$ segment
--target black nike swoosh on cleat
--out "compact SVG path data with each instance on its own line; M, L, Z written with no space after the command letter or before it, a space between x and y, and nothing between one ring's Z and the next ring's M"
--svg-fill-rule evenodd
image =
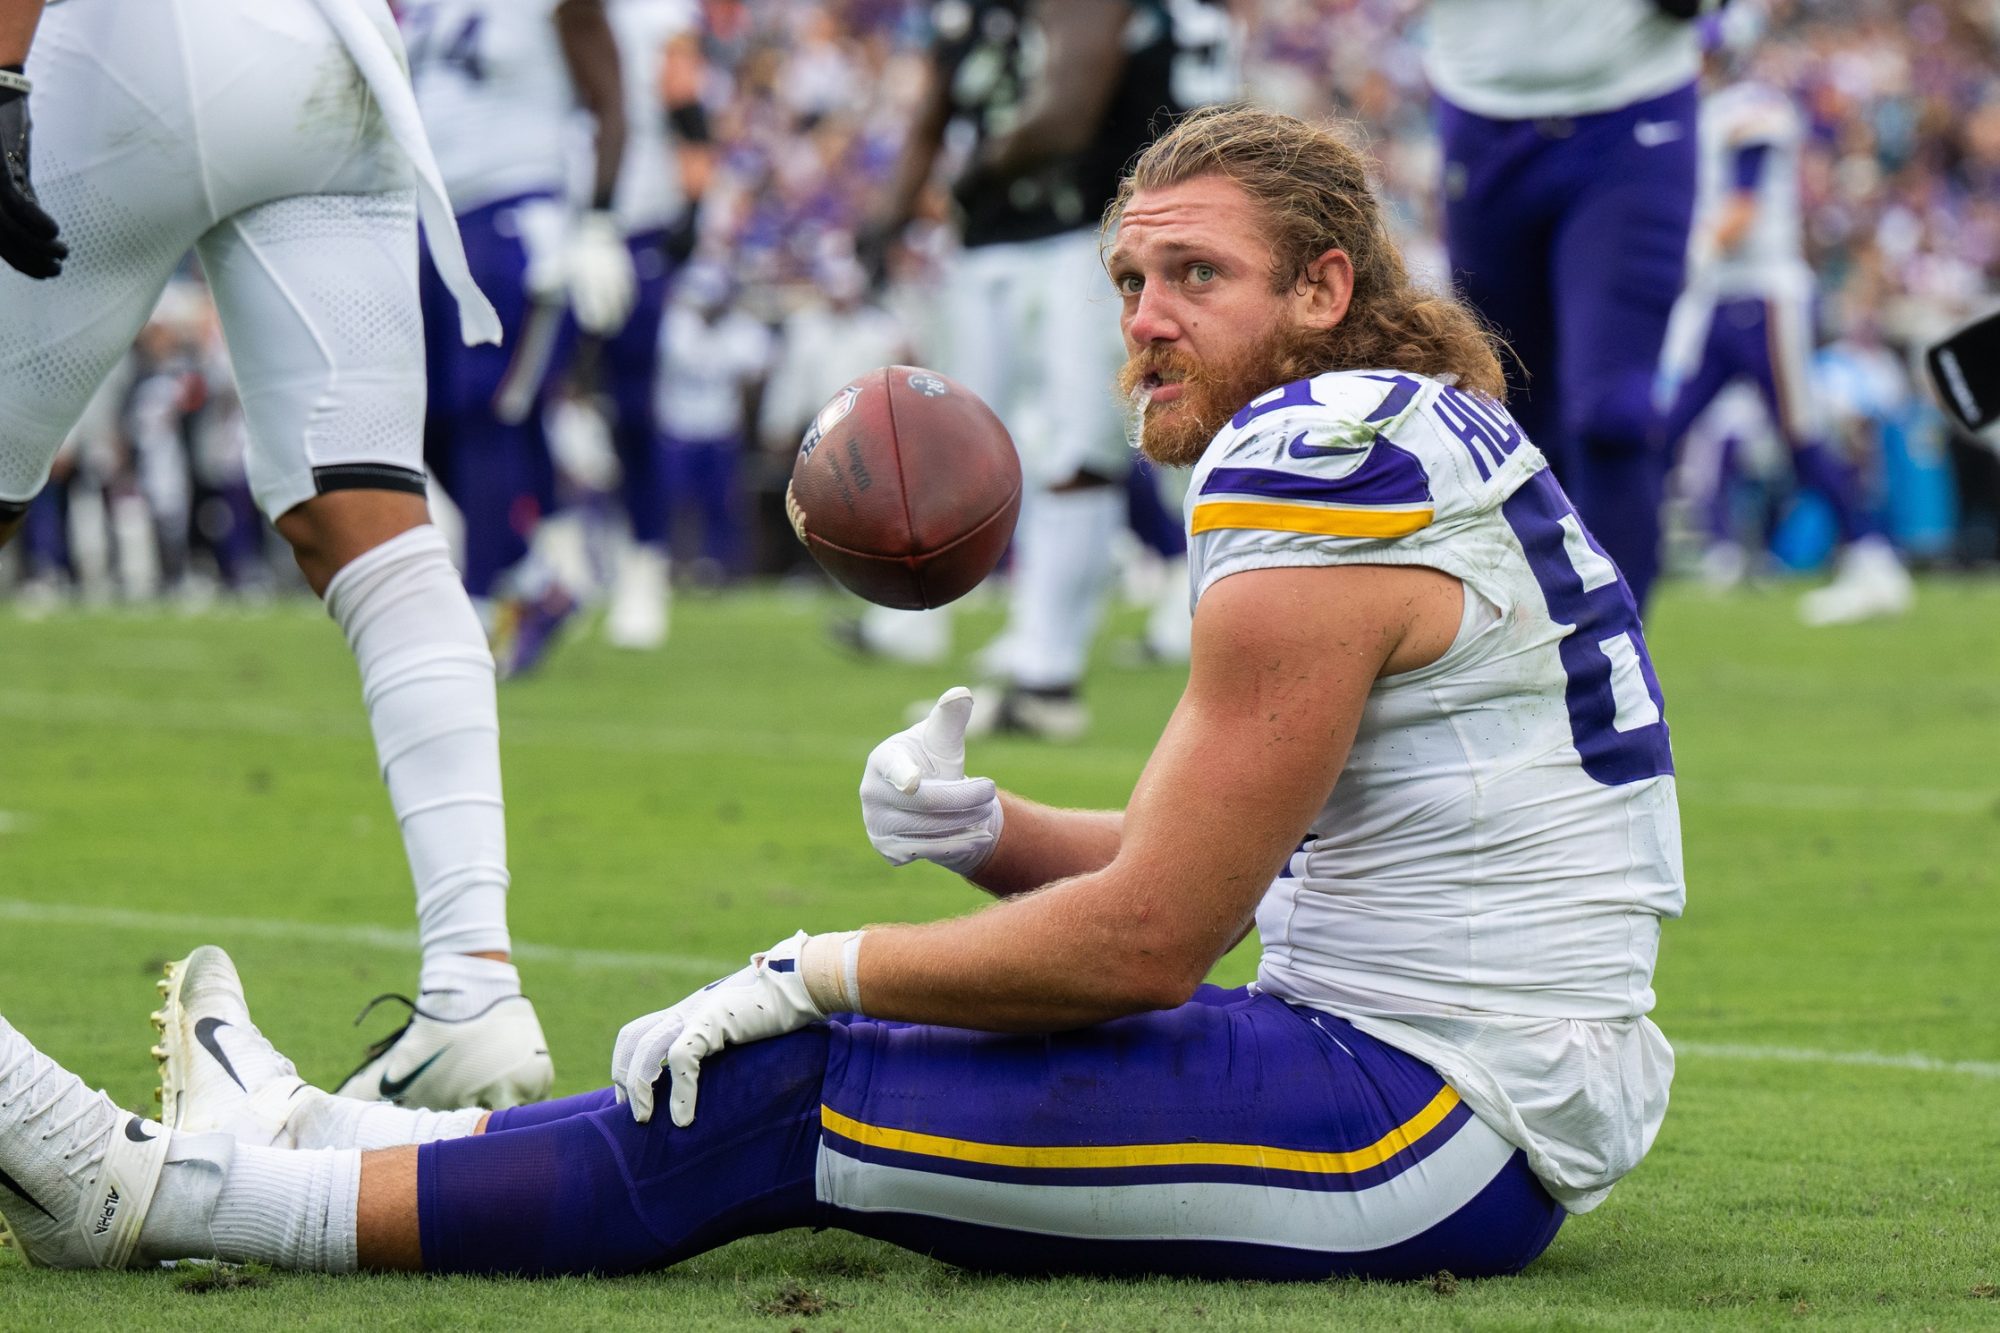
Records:
M234 1069L231 1062L220 1046L215 1036L217 1030L230 1025L227 1021L211 1017L198 1020L195 1027L195 1034L198 1041L213 1057L239 1088L247 1092L247 1087Z
M0 1186L21 1198L54 1223L59 1220L11 1176L5 1170L0 1170Z
M383 1099L393 1101L402 1095L425 1071L439 1060L447 1052L439 1050L407 1075L399 1079L391 1079L386 1073L380 1078L379 1093Z
M143 1123L139 1118L133 1117L124 1124L124 1133L128 1140L137 1143L147 1143L155 1140L157 1136L144 1132Z

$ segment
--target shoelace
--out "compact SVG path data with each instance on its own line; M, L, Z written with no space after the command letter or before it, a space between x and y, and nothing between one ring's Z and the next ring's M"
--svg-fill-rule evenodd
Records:
M443 1016L426 1011L418 1003L407 996L397 993L382 993L370 1000L357 1015L352 1025L360 1026L377 1006L386 1001L393 1001L407 1007L411 1014L400 1027L370 1045L363 1063L363 1067L384 1053L398 1041L419 1016L437 1021L448 1021Z
M17 1124L23 1129L58 1108L67 1098L75 1101L68 1114L51 1122L38 1137L46 1143L64 1134L70 1135L59 1154L65 1174L73 1179L103 1159L105 1138L103 1125L85 1126L94 1116L118 1114L106 1093L91 1093L81 1081L23 1040L20 1054L0 1072L0 1087L14 1090L0 1097L0 1112L6 1112L17 1101L46 1086L46 1095L37 1103L31 1101Z

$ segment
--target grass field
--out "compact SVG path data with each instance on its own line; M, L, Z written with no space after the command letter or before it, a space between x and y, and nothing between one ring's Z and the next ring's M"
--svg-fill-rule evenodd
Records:
M741 1243L646 1279L546 1283L260 1275L233 1290L185 1291L171 1274L39 1274L0 1252L0 1330L265 1327L1056 1328L1702 1327L1806 1323L1871 1328L2000 1326L2000 585L1932 582L1907 622L1810 633L1795 626L1789 593L1711 599L1669 588L1650 629L1679 758L1690 892L1688 916L1666 930L1655 1016L1681 1052L1672 1110L1653 1155L1598 1211L1572 1222L1520 1279L1385 1286L1005 1281L973 1276L842 1234L795 1232ZM318 609L299 604L248 616L90 613L30 623L0 610L0 1014L129 1107L151 1106L148 1012L160 963L208 940L233 950L265 1029L318 1080L344 1075L363 1043L349 1021L366 998L415 981L407 871L373 763L351 661ZM556 1055L560 1092L601 1085L616 1028L718 974L782 933L960 911L971 892L928 866L890 873L861 838L854 792L862 758L911 700L954 682L956 673L867 666L839 656L820 635L831 601L765 592L730 601L683 601L664 656L624 656L580 639L502 697L517 940ZM1058 803L1120 804L1179 688L1174 671L1106 665L1094 677L1092 738L1065 750L998 741L975 746L974 767ZM1219 966L1217 980L1247 980L1253 956L1243 949ZM992 628L990 612L959 627L968 646Z

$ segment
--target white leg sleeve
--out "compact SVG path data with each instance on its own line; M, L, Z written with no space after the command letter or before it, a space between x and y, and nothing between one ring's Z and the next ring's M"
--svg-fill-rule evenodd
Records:
M1008 632L1014 683L1032 690L1075 686L1081 678L1091 645L1102 619L1113 576L1113 537L1123 520L1125 499L1122 489L1105 486L1062 492L1036 492L1026 498L1016 538L1016 560Z
M356 656L380 764L403 835L416 887L420 938L426 959L439 954L510 950L505 908L508 883L493 658L439 531L427 525L410 530L367 552L340 570L328 587L325 601Z

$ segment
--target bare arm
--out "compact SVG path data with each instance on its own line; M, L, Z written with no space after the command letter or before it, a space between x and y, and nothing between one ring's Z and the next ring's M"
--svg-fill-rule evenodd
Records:
M891 235L899 232L912 218L918 198L928 180L950 118L949 74L936 52L925 67L924 81L915 113L885 195L864 226L864 230Z
M25 63L46 0L0 0L0 66L21 65Z
M969 174L1007 180L1034 170L1047 163L1085 149L1098 132L1125 59L1122 37L1133 11L1126 0L1041 0L1035 16L1047 42L1047 62L1023 105L1020 118L1008 132L986 143Z
M1001 898L1049 885L1055 881L1104 869L1116 858L1121 844L1124 812L1065 809L1041 804L1003 790L999 795L1004 817L1001 837L988 861L969 879L980 888Z
M553 14L565 61L580 104L592 116L595 127L592 208L602 209L611 207L626 141L626 122L618 49L602 0L561 0Z
M1372 683L1385 670L1408 670L1441 656L1455 632L1461 600L1457 581L1422 568L1347 567L1252 571L1225 579L1206 593L1196 618L1189 685L1135 790L1112 858L1102 868L1005 900L971 916L927 925L870 928L860 953L860 988L870 1016L996 1030L1056 1030L1182 1003L1250 924L1256 905L1316 815L1343 766ZM1054 821L1072 855L1090 848L1088 827L1106 835L1108 824L1085 825L1072 816Z
M659 99L676 131L677 167L683 195L691 200L699 200L706 191L715 168L714 144L708 135L706 115L701 99L703 64L699 43L692 33L683 33L670 40L663 54L659 79Z

